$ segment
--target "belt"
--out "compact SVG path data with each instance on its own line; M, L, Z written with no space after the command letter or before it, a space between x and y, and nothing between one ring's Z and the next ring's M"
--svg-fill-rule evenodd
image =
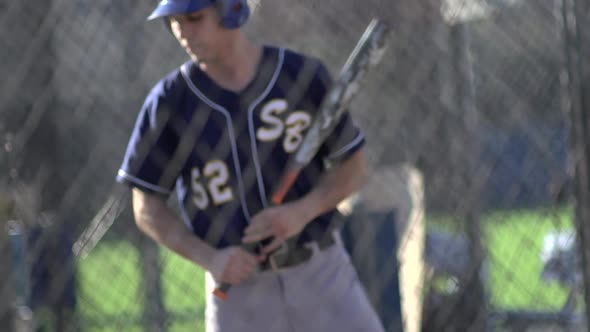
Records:
M271 254L268 257L264 262L260 264L260 270L262 271L271 270L276 271L298 265L307 262L313 256L314 250L311 245L316 244L318 249L322 251L330 247L336 243L335 234L331 232L319 239L311 241L303 244L295 245L291 242L287 241L282 247Z

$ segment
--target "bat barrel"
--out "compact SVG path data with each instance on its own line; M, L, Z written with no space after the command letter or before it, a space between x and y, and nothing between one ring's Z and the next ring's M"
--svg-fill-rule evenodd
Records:
M345 63L342 69L341 75L348 71L354 64L355 60L359 57L359 53L365 52L365 48L371 48L374 52L383 53L380 51L386 47L386 37L389 32L389 27L383 20L374 18L367 27ZM380 60L380 56L376 60L374 56L371 59L371 65L376 65Z

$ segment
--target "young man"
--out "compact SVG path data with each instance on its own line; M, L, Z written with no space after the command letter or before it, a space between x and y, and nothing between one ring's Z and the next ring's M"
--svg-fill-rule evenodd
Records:
M133 207L137 225L146 235L207 270L207 331L383 331L378 318L371 307L339 238L337 204L361 187L365 179L366 163L362 147L365 140L347 113L322 147L316 157L302 173L280 206L272 206L269 199L292 154L296 151L330 83L330 74L320 61L289 50L252 43L240 29L250 14L246 0L163 0L148 19L165 19L174 35L191 59L158 82L147 97L138 118L117 179L133 186ZM277 263L272 254L288 239L296 245L290 246L288 259ZM222 282L233 284L224 302L210 294L212 289ZM182 216L175 215L165 202L175 188L181 205ZM255 254L244 251L242 244L262 241Z

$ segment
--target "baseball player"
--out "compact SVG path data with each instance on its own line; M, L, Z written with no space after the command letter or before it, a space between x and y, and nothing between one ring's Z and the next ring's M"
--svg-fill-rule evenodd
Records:
M272 206L270 197L290 158L299 146L331 82L330 74L320 60L291 50L252 42L240 28L248 19L250 10L246 0L162 0L148 19L164 20L190 59L160 80L148 94L135 124L117 180L131 185L135 220L140 230L158 242L205 269L207 282L206 328L211 331L382 331L383 327L368 300L339 237L340 216L335 208L339 202L361 187L365 179L364 136L354 124L349 114L345 114L332 134L321 147L316 157L301 173L281 205ZM225 301L213 296L211 291L222 282L232 284ZM174 189L181 205L181 215L177 216L167 204L167 199ZM275 255L287 240L296 245L289 247L287 259L277 260ZM262 243L255 252L247 252L242 246L248 243Z

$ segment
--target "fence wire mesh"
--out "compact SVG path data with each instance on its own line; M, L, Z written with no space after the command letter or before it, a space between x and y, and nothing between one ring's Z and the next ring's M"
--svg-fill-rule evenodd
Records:
M441 331L585 331L583 291L585 285L579 265L574 222L573 168L569 140L571 123L567 112L571 105L566 50L577 49L565 39L564 19L578 7L551 0L337 1L274 1L251 1L253 12L244 30L254 41L291 48L321 58L335 76L371 18L382 17L392 28L388 50L377 71L370 73L349 112L366 136L366 149L372 173L365 188L339 207L346 220L341 234L362 282L387 331ZM42 1L0 1L1 96L0 119L0 218L4 228L0 236L0 325L3 330L28 331L44 328L48 331L205 331L205 271L141 234L134 223L129 192L113 184L137 117L148 91L163 76L187 61L186 54L161 22L145 22L156 2L46 0ZM229 148L227 142L204 147L214 154ZM244 180L247 186L256 182L255 166ZM81 256L77 238L91 243ZM237 150L250 151L249 141L239 141ZM195 136L204 119L190 124ZM178 210L178 200L171 195L170 206ZM293 86L306 88L305 78ZM235 126L247 130L246 121Z

